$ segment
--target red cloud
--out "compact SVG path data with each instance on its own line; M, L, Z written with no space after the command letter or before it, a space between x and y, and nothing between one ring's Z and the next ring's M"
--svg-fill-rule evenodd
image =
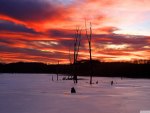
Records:
M100 33L101 32L102 32L110 34L114 32L115 31L120 30L118 28L110 26L105 26L107 27L103 27L98 29Z

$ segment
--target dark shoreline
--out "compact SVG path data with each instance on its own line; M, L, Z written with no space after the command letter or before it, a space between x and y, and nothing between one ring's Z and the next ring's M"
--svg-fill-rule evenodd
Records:
M92 74L93 76L102 77L114 77L131 78L146 78L150 79L150 63L140 64L125 62L105 62L93 61L92 64ZM17 62L19 63L1 64L0 65L0 73L25 73L46 74L58 74L73 75L74 73L74 65L72 64L62 64L56 65L58 64L53 64L49 65L41 63L29 63ZM91 70L89 61L85 61L83 62L78 62L76 65L76 74L79 76L90 76L90 70Z

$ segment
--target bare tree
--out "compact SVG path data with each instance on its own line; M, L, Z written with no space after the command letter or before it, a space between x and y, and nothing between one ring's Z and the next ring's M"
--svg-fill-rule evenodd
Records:
M86 23L86 19L85 21L85 27L86 37L88 41L89 48L90 60L90 84L92 84L92 69L93 71L92 62L92 53L91 46L92 32L92 25L90 21L90 33L88 34L87 26Z
M77 75L76 70L77 72L77 62L79 50L81 39L81 28L80 30L78 26L76 29L74 41L74 79L73 77L74 83L78 83Z

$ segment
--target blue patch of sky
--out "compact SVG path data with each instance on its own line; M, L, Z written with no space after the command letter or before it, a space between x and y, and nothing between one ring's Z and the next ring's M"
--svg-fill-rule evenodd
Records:
M150 35L150 20L146 21L144 21L138 24L131 26L130 26L129 30L130 29L137 32L138 33L142 35Z
M139 23L132 25L134 24L130 25L126 25L120 26L119 34L120 33L122 33L136 35L143 35L150 36L150 19L148 20L146 20Z
M74 2L74 0L58 0L56 1L63 3L61 4L67 5L72 4L70 3Z

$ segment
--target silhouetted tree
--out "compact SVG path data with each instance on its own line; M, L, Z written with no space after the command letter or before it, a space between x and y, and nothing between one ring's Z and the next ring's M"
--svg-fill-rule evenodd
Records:
M77 75L77 62L79 50L81 39L81 28L80 30L78 26L76 29L76 31L74 41L74 79L73 77L74 83L77 83L78 82Z
M92 84L92 73L93 75L92 70L93 70L92 63L92 53L90 52L92 52L91 48L91 44L92 34L92 25L90 21L90 33L88 34L87 26L86 23L86 19L85 21L85 25L86 37L88 41L89 48L90 60L90 84Z

